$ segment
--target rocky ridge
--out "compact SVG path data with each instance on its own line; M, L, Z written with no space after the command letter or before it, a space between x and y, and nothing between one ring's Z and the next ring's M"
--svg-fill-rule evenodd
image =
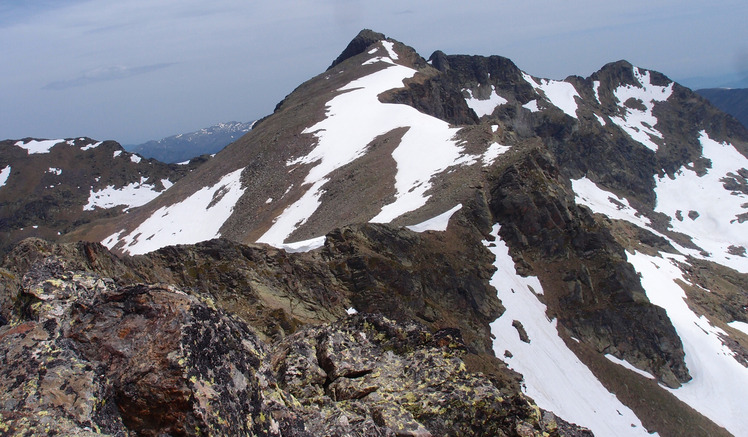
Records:
M3 387L0 430L11 435L63 434L68 435L218 435L230 430L231 435L383 435L500 435L523 436L591 434L537 408L512 385L468 370L464 359L469 349L456 329L430 330L414 321L395 321L378 314L345 315L331 322L303 326L288 324L270 341L267 326L227 313L232 306L219 292L164 284L129 283L125 273L114 279L94 273L106 271L136 274L144 259L118 260L101 246L89 244L60 246L31 239L18 246L4 264L2 284L5 298L0 338L3 360L0 382ZM210 252L233 244L217 241L202 249ZM332 312L345 314L340 302L330 305ZM189 248L175 249L188 256ZM10 365L23 360L24 366Z

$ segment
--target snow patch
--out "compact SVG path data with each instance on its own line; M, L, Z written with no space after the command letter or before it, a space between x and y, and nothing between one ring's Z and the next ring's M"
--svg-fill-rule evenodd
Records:
M491 144L481 157L482 162L484 167L492 165L499 156L507 152L511 147L509 146L504 146L496 142Z
M639 214L639 212L630 205L627 199L618 196L600 188L588 178L585 177L577 180L572 180L572 188L575 193L575 200L577 204L581 204L590 208L595 213L605 214L609 219L623 220L654 232L656 232L650 228L651 222Z
M628 85L618 87L613 93L619 102L619 106L623 112L623 116L610 117L611 121L617 125L636 141L656 152L659 146L652 140L653 136L662 140L662 134L655 127L659 121L653 114L653 109L656 102L665 102L672 93L673 82L666 86L658 86L651 83L650 72L633 66L634 76L641 86L639 87ZM639 105L643 105L644 109L637 107L632 108L624 105L629 99L633 99Z
M633 254L627 254L629 261L641 277L641 282L650 301L654 304L664 308L683 344L686 364L693 379L677 389L668 389L671 393L690 406L735 435L743 435L748 426L748 405L745 401L745 397L748 392L748 368L742 366L733 356L733 352L722 343L720 337L728 335L723 330L714 326L703 316L698 316L688 307L686 294L674 280L688 282L675 262L687 262L686 256L663 254L663 257L655 257L637 252Z
M743 322L739 321L728 322L728 326L732 327L732 328L740 331L748 335L748 323Z
M636 373L649 379L655 379L654 376L647 372L637 368L628 362L624 360L619 359L613 355L607 354L605 356L608 360Z
M517 274L507 246L499 237L499 224L493 226L492 234L497 240L484 243L495 256L494 264L497 269L491 279L491 285L495 287L506 310L502 316L491 324L491 331L495 338L493 345L495 354L501 357L507 349L513 356L503 358L511 368L524 375L523 391L535 400L539 407L552 411L563 419L591 429L595 435L608 436L650 436L634 413L605 388L559 337L556 327L557 321L548 319L545 305L541 303L533 291L542 292L542 287L537 277L523 277ZM529 338L529 343L522 342L513 324L515 320L521 322Z
M523 78L537 91L541 91L551 103L573 118L577 118L576 113L578 107L576 102L575 97L580 97L573 85L571 83L546 79L539 79L539 82L529 75L523 72Z
M287 252L292 253L307 252L324 246L326 239L325 235L307 240L298 241L298 242L280 244L278 248L284 249Z
M346 311L348 315L353 315L358 313L358 312L355 308L351 307L346 310Z
M102 243L110 249L120 242L124 243L123 251L132 255L146 253L169 245L180 244L191 244L210 239L220 237L220 228L232 213L236 203L245 191L241 184L242 168L223 176L215 185L205 187L178 203L160 208L136 228L126 235L121 231L106 238Z
M455 212L462 208L462 204L459 204L451 209L437 216L415 225L407 226L405 227L415 232L436 231L446 231L451 217Z
M494 85L491 85L491 93L487 99L479 99L474 97L472 91L466 88L461 91L469 96L465 100L468 106L473 109L477 116L481 117L492 114L496 107L508 103L506 99L498 95Z
M122 151L120 150L118 150L113 152L113 158L116 158L122 154Z
M384 40L380 42L387 52L390 58L394 61L398 60L398 54L395 52L394 47L394 43L389 41Z
M141 157L135 154L131 154L130 157L131 162L136 163L140 163L142 159Z
M532 112L539 112L540 110L538 106L536 98L521 106L531 111Z
M709 253L708 259L738 270L748 274L748 258L730 254L729 247L734 246L748 248L748 221L739 222L738 215L748 213L748 208L744 207L748 202L748 196L741 192L730 192L723 187L722 179L728 177L729 172L736 175L739 169L748 169L748 159L738 152L732 145L711 140L705 131L701 131L699 140L702 146L702 156L711 161L711 166L703 176L698 176L696 171L688 167L681 168L672 180L668 176L656 177L655 193L657 198L655 210L671 217L670 225L674 231L684 233L692 237L694 243ZM688 216L691 210L699 215ZM684 220L677 220L678 215Z
M140 181L131 183L120 188L117 188L113 185L109 185L102 189L98 190L91 190L87 204L83 206L83 211L91 211L97 208L107 209L119 206L126 206L125 211L135 207L141 206L158 197L161 193L155 185L145 183L147 178L142 176ZM171 187L171 182L166 181Z
M0 171L0 187L4 186L6 184L9 177L11 173L11 166L7 166L1 170Z
M25 144L22 140L15 143L15 146L23 148L27 150L27 154L45 154L49 153L51 148L57 144L65 142L65 139L57 139L53 140L32 140Z
M596 114L594 114L594 115L598 121L602 126L604 126L608 123L602 117Z
M53 174L58 175L58 176L62 174L62 170L63 169L50 167L47 171L49 173Z
M81 147L80 150L83 151L84 151L96 148L97 147L103 143L101 142L97 142Z

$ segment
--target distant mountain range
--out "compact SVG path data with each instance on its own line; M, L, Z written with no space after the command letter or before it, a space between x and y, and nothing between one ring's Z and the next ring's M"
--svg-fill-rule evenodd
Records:
M180 134L157 140L150 141L136 145L125 145L125 149L147 158L153 158L166 163L178 163L188 161L193 158L205 154L215 154L250 131L255 122L240 122L233 121L225 123L221 123L189 133Z
M733 116L748 129L748 88L730 89L732 88L711 88L697 90L696 92L709 100L714 105L725 112Z

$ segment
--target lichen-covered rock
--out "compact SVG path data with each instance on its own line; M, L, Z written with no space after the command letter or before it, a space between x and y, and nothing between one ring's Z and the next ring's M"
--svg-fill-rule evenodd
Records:
M314 435L331 436L349 435L437 436L568 435L559 429L557 418L546 414L545 420L537 408L521 394L500 388L486 377L468 372L461 356L465 356L465 347L457 330L446 330L432 333L416 323L397 323L380 315L357 314L332 324L307 328L285 339L270 352L269 371L276 376L281 388L294 394L304 407L304 417ZM570 425L569 430L584 432Z
M23 278L16 315L11 325L0 328L0 347L3 364L0 374L0 413L3 427L9 432L32 435L47 435L52 432L65 435L95 432L110 434L134 433L140 435L221 435L229 428L234 435L307 435L303 423L284 405L285 397L264 384L257 371L265 355L264 346L245 324L210 305L169 286L145 285L117 287L113 281L89 273L69 271L61 258L49 257L34 265Z

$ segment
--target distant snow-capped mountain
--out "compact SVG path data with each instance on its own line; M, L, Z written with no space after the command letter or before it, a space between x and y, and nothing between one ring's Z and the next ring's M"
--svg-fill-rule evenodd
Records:
M225 123L221 123L189 133L180 134L157 140L153 140L142 144L124 146L128 150L149 158L153 158L166 163L175 163L184 162L201 155L217 153L227 145L237 140L251 130L254 122L248 122L244 123L232 121Z

